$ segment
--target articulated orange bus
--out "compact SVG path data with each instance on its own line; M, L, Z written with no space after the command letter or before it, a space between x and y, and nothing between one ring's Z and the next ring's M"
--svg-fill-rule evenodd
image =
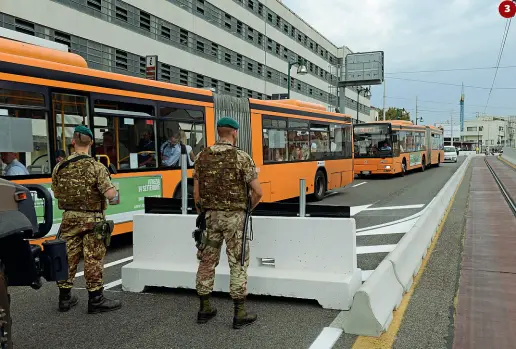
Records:
M216 121L223 116L233 117L241 123L238 146L253 156L264 192L263 202L272 202L299 196L299 179L306 179L306 192L321 200L327 190L343 187L353 182L352 122L349 116L325 111L323 106L292 100L268 101L219 95L210 91L90 69L82 57L73 54L7 40L0 38L0 150L2 157L3 178L19 183L41 184L50 190L51 173L56 163L72 152L71 139L75 125L84 124L93 129L95 141L91 154L109 167L114 166L117 172L111 176L120 193L120 204L108 207L107 216L116 222L114 234L132 232L132 215L143 212L145 196L181 198L179 155L177 141L185 144L189 154L188 185L189 196L193 192L192 171L194 158L205 146L212 145L216 139ZM54 223L50 236L57 234L62 214L54 200Z
M354 125L354 173L360 176L374 174L388 174L404 176L407 171L418 169L423 171L428 167L437 166L444 161L443 139L443 130L433 126L415 125L410 121L392 120L390 121L380 121Z

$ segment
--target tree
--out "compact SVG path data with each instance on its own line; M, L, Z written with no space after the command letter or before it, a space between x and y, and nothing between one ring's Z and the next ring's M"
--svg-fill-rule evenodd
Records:
M405 120L410 121L410 112L408 112L403 109L399 108L389 107L387 111L386 112L386 120ZM380 116L383 121L383 112L382 111Z

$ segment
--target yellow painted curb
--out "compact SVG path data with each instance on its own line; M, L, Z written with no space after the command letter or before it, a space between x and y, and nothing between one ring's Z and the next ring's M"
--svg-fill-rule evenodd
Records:
M511 166L511 167L516 169L516 165L515 165L504 159L500 156L498 156L499 161L500 160L509 166Z
M403 297L399 307L393 313L393 319L387 331L383 333L380 337L375 337L359 336L351 349L383 349L392 348L401 325L402 321L410 300L420 280L437 242L440 236L442 230L455 199L457 193L467 173L465 172L451 199L444 216L437 228L436 233L432 242L417 274L410 289Z

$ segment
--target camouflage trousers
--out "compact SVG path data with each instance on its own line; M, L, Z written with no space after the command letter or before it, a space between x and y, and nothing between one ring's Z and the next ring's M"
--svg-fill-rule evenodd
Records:
M57 282L58 287L72 289L73 283L80 259L83 257L84 261L84 274L86 281L86 287L89 292L97 291L103 289L103 262L106 252L106 247L103 241L96 238L93 229L95 223L91 222L86 223L82 220L64 220L61 224L61 239L66 241L69 268L68 279L66 280Z
M249 244L247 239L244 266L241 266L242 239L244 226L245 212L241 211L228 212L224 211L208 211L206 214L207 239L213 242L220 243L218 248L207 245L204 249L197 252L197 256L200 261L198 268L196 280L196 287L198 295L206 295L212 292L214 284L215 274L215 269L219 263L222 244L225 240L230 272L230 296L234 299L241 299L247 296L247 270L249 263Z

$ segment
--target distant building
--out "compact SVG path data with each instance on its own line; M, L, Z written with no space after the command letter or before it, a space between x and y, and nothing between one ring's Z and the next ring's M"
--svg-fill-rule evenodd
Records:
M505 146L516 147L516 116L478 116L477 118L464 121L464 131L460 133L460 125L453 123L453 145L461 148L474 150L477 146L483 151L487 149L493 150L497 150ZM451 132L449 120L442 123L438 123L435 125L442 125L444 129L445 144L450 144L450 136Z

